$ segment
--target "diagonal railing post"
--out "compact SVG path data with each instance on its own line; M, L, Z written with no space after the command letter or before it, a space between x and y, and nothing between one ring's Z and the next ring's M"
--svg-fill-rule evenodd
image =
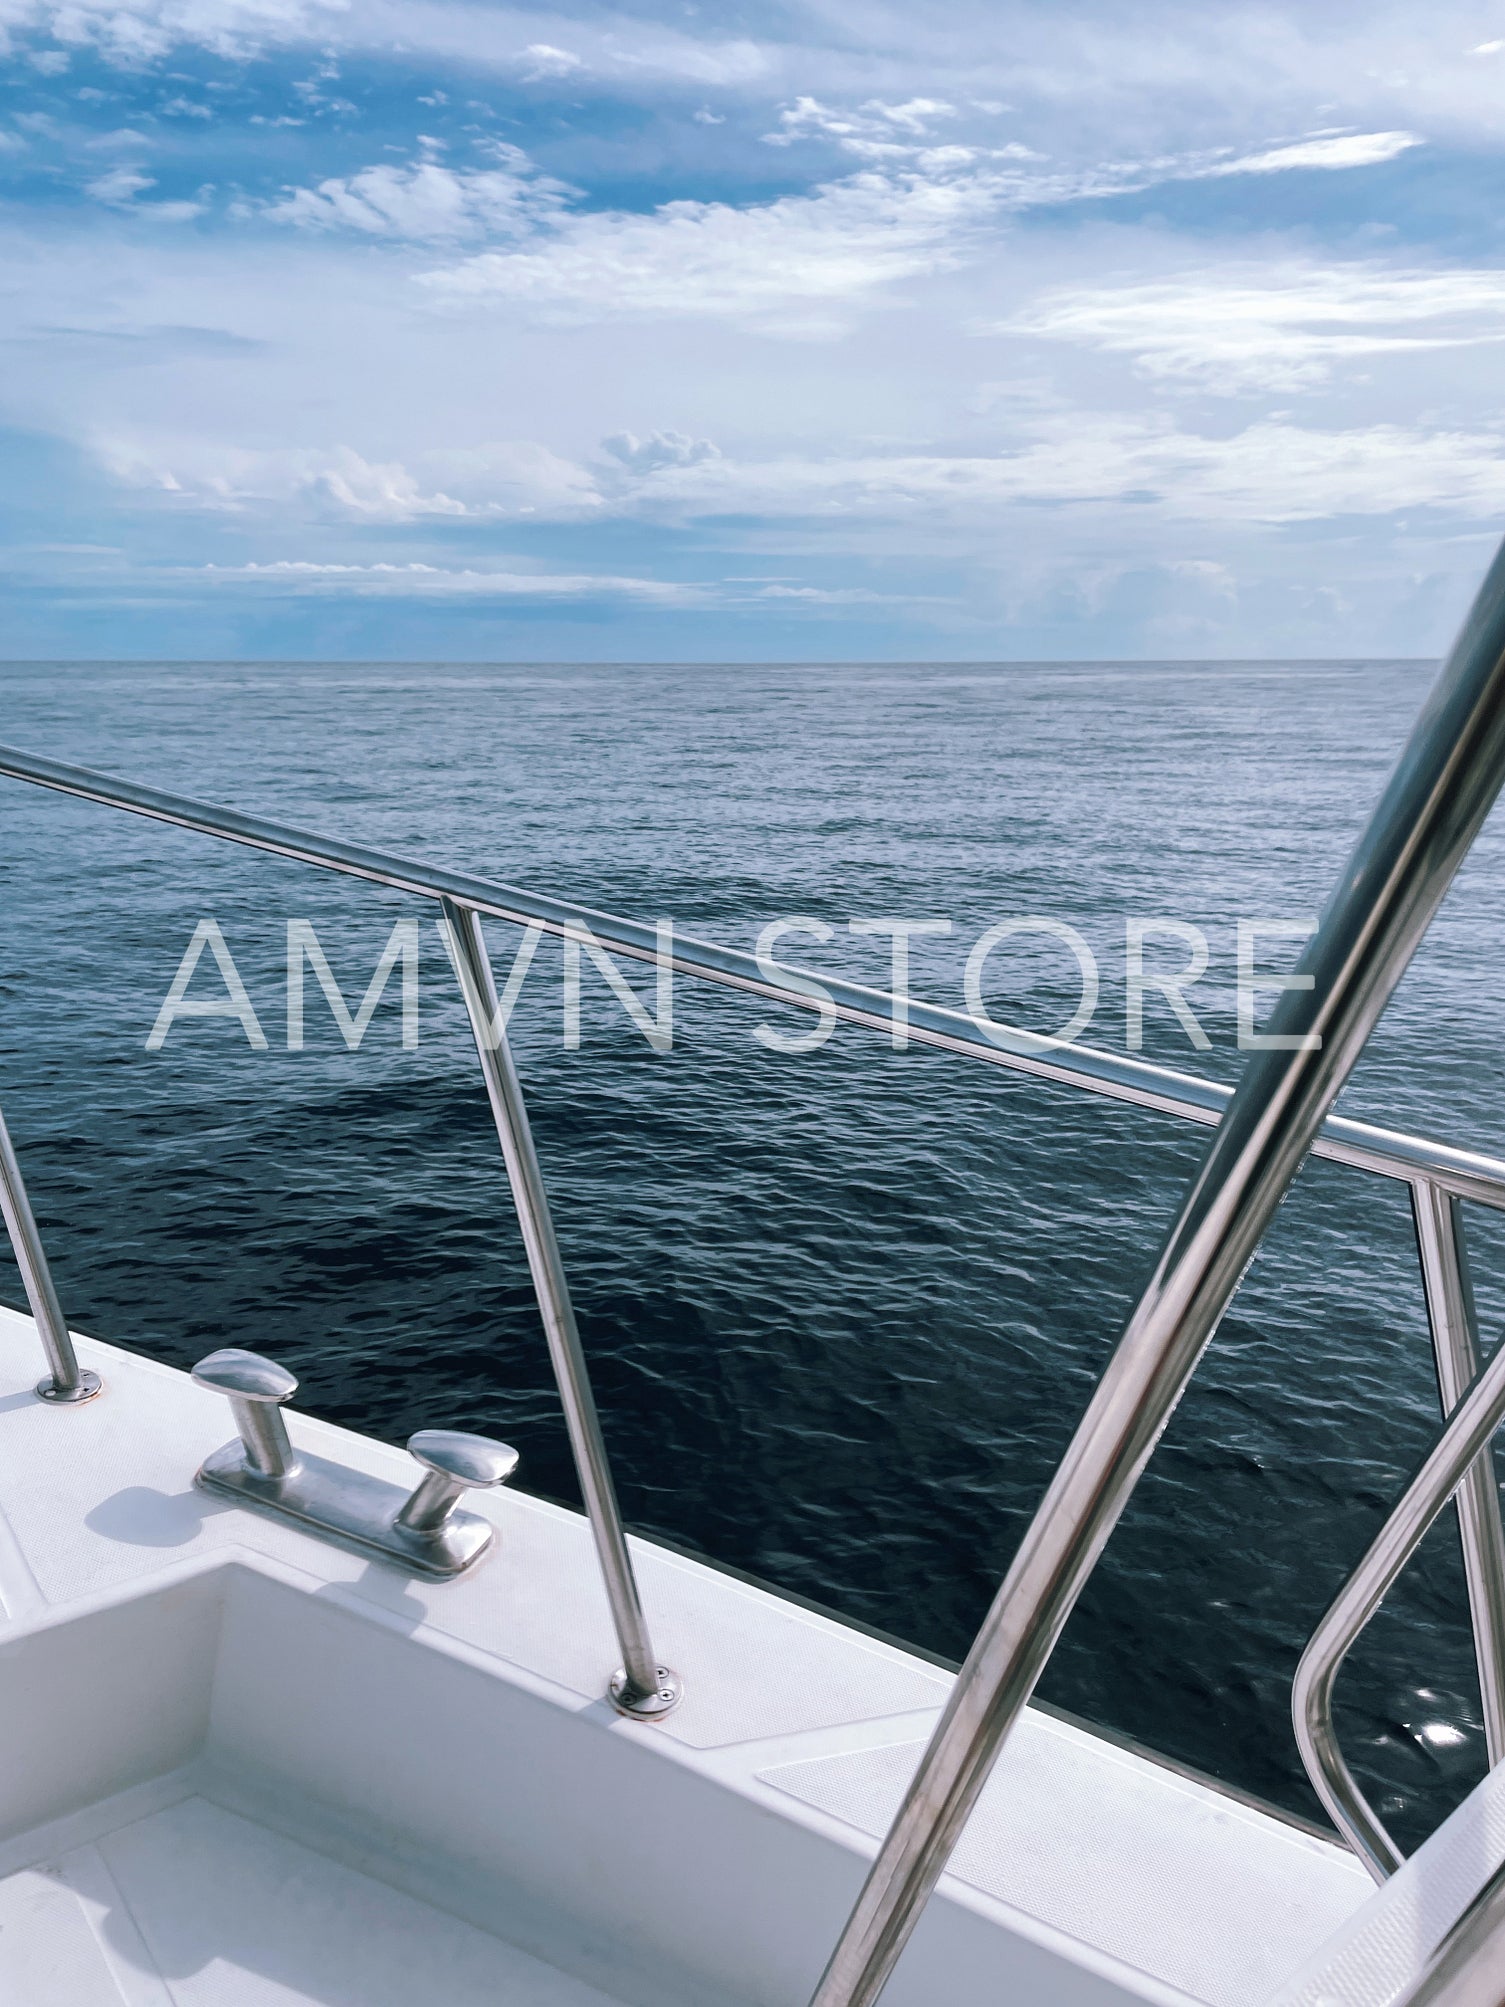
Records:
M810 2007L872 2007L885 1986L978 1797L1227 1305L1505 780L1505 553L1502 549L1291 982L1251 1058L1159 1254L1153 1273L998 1591L814 1996Z
M445 896L441 901L451 951L478 1052L522 1234L587 1513L624 1662L609 1686L611 1698L620 1711L640 1720L662 1717L677 1704L683 1685L674 1671L658 1663L648 1632L558 1244L521 1087L503 1025L493 972L477 912Z
M8 1131L0 1113L0 1212L19 1268L30 1308L51 1370L48 1378L37 1384L36 1392L42 1399L58 1405L78 1405L100 1394L102 1383L96 1372L80 1367Z
M1492 1443L1486 1444L1458 1490L1456 1503L1474 1638L1488 1761L1492 1768L1505 1756L1505 1536ZM1443 1417L1450 1417L1481 1369L1475 1308L1469 1276L1460 1204L1429 1180L1416 1180L1410 1191Z

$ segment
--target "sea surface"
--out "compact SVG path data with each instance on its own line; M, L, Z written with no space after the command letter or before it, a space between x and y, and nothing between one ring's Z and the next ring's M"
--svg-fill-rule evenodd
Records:
M1419 708L1432 664L1352 663L769 667L132 664L0 665L0 740L749 949L767 923L797 915L833 931L784 937L784 957L887 987L890 944L847 923L896 916L953 924L913 942L913 992L959 1009L967 951L985 928L1018 915L1064 921L1092 947L1102 991L1087 1041L1125 1049L1125 926L1166 919L1203 930L1210 967L1187 995L1212 1044L1200 1052L1158 993L1144 1004L1146 1056L1233 1080L1237 921L1308 921L1323 902ZM565 1044L560 951L544 942L521 987L511 1028L630 1523L945 1657L962 1655L1145 1278L1207 1132L846 1026L810 1052L775 1051L753 1032L807 1033L814 1019L680 979L671 1052L655 1052L587 959L578 1049ZM569 1458L489 1115L430 906L34 789L0 781L0 1093L74 1324L181 1366L224 1343L263 1349L292 1367L314 1412L394 1440L431 1424L493 1431L519 1446L526 1487L572 1500ZM1045 1674L1043 1697L1291 1809L1314 1813L1289 1726L1289 1679L1304 1640L1430 1440L1438 1407L1404 1188L1318 1162L1302 1172ZM1505 846L1488 827L1343 1099L1350 1113L1505 1152ZM1480 1774L1484 1751L1452 1522L1439 1527L1342 1676L1341 1732L1387 1818L1413 1840ZM396 979L352 1052L310 971L303 1050L287 1049L287 922L310 921L353 1010L398 920L421 921L417 1041L406 1047ZM1042 933L1007 941L988 962L984 993L997 1017L1052 1031L1076 1008L1081 979L1062 942ZM255 1050L239 1017L178 1017L157 1051L146 1044L195 926L218 923L267 1044ZM1485 1342L1505 1328L1505 1221L1468 1209ZM1145 950L1150 966L1181 967L1188 939L1163 935ZM207 951L187 997L227 997ZM1298 944L1267 935L1258 965L1288 968ZM504 980L519 936L496 923L490 944ZM18 1276L0 1261L0 1299L22 1302ZM652 1008L651 972L625 971Z

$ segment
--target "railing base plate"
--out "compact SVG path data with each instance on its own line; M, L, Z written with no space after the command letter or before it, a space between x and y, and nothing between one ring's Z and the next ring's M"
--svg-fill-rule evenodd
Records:
M612 1676L609 1686L609 1698L619 1712L632 1719L651 1720L662 1718L677 1706L682 1696L683 1685L679 1676L670 1668L659 1665L654 1689L642 1695L631 1688L625 1669L619 1669Z
M80 1369L75 1385L63 1387L50 1377L36 1384L35 1391L38 1397L54 1405L80 1405L97 1397L103 1390L103 1383L99 1375L88 1369Z

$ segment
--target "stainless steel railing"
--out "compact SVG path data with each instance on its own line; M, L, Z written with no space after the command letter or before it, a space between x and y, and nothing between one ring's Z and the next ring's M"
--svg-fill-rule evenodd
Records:
M1379 1881L1401 1865L1403 1855L1363 1795L1344 1760L1333 1724L1333 1689L1344 1658L1455 1491L1475 1472L1486 1473L1497 1503L1489 1445L1505 1414L1505 1346L1500 1346L1455 1405L1435 1443L1386 1522L1312 1635L1300 1662L1293 1686L1293 1717L1299 1746L1313 1783L1331 1816Z
M623 1660L607 1689L618 1710L642 1721L667 1715L682 1695L681 1678L654 1651L645 1616L518 1076L511 1057L477 910L462 894L471 881L448 874L430 875L404 863L170 796L14 753L3 771L101 802L355 875L425 893L441 902L450 948L474 1036L522 1234L577 1472ZM98 1377L79 1366L13 1150L0 1121L0 1206L53 1375L36 1390L49 1400L78 1401L100 1391Z
M499 917L800 1008L886 1031L903 1020L917 1042L1217 1128L1141 1300L1009 1570L811 2006L870 2007L882 1990L1007 1736L1281 1198L1309 1151L1405 1182L1411 1187L1443 1399L1467 1370L1462 1253L1438 1222L1456 1198L1505 1209L1505 1162L1328 1113L1505 778L1505 552L1500 556L1302 961L1313 987L1286 992L1267 1029L1289 1047L1255 1054L1235 1091L1136 1060L1056 1041L808 971L780 968L705 941L661 936L640 924L0 747L0 774L442 902L532 1267L630 1685L652 1705L659 1669L649 1644L515 1072L501 1032L478 918ZM1498 1594L1498 1504L1481 1484L1462 1523L1486 1706L1499 1736L1505 1641Z
M1287 1046L1253 1054L1174 1223L1149 1282L986 1617L814 1997L811 2007L870 2007L880 1994L1049 1655L1248 1263L1505 780L1505 554L1502 550L1300 964L1313 985L1285 992L1268 1029Z
M1492 1447L1486 1446L1467 1470L1457 1496L1465 1575L1474 1631L1487 1755L1491 1767L1505 1757L1505 1532ZM1461 1204L1427 1180L1415 1181L1411 1195L1443 1416L1450 1417L1479 1373L1481 1362L1476 1313L1469 1277Z
M73 1406L93 1398L102 1390L99 1375L80 1367L8 1131L0 1113L0 1209L51 1373L35 1387L41 1399Z
M681 1696L679 1676L656 1660L639 1596L585 1360L520 1083L500 1018L500 1005L478 913L445 896L443 914L506 1165L576 1467L623 1656L623 1668L612 1678L611 1697L622 1710L647 1719L669 1712Z

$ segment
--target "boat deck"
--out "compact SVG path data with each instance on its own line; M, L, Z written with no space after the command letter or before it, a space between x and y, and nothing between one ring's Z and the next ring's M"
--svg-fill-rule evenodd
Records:
M946 1692L950 1677L923 1660L646 1542L633 1545L657 1639L687 1683L683 1706L657 1726L624 1721L600 1698L616 1660L585 1520L515 1489L469 1499L500 1528L500 1549L462 1581L429 1585L195 1489L196 1466L233 1433L226 1402L171 1369L83 1338L78 1350L107 1382L98 1402L63 1413L34 1398L42 1358L30 1319L0 1310L0 1999L40 2007L409 2007L423 1999L545 2007L803 2007ZM1366 1900L1372 1884L1351 1854L1184 1775L1032 1709L1009 1746L889 1992L884 2007L974 2007L1009 1996L1072 2007L1133 2001L1239 2007L1262 2000ZM416 1474L406 1453L293 1413L294 1442L403 1484Z
M175 1782L170 1797L0 1883L0 1998L9 2003L67 2002L69 2007L351 2007L410 2007L427 2000L449 2007L615 2007L611 1997L477 1928Z

